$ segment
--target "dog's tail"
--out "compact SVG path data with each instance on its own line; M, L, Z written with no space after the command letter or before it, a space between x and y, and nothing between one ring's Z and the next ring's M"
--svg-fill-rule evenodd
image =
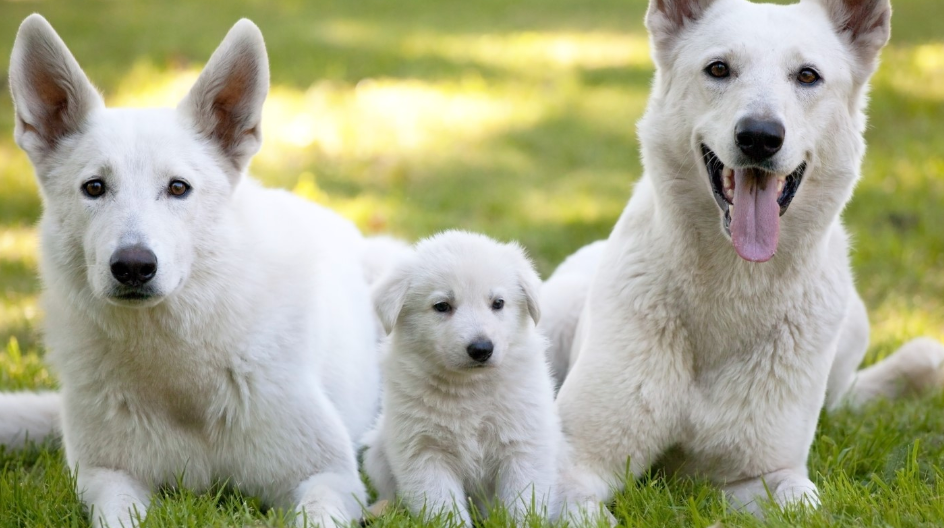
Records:
M13 392L11 393L0 393L0 445L15 449L23 447L27 440L40 441L52 436L58 436L61 430L61 403L59 394L52 392Z
M597 241L582 248L567 258L544 283L541 290L541 318L538 328L550 342L546 354L557 389L561 386L570 367L579 321L593 277L603 253L606 241Z
M845 396L845 402L854 407L859 407L868 402L879 397L896 398L926 393L944 388L944 344L927 337L912 340L891 355L875 364L857 372L853 382Z

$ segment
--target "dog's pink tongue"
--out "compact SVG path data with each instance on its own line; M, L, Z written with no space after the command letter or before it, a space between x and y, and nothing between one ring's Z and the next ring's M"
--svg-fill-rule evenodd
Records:
M775 253L778 245L780 207L777 201L778 197L777 181L775 176L750 169L736 169L734 173L735 184L734 209L731 220L730 230L734 247L739 256L748 261L755 262L765 262L771 259Z

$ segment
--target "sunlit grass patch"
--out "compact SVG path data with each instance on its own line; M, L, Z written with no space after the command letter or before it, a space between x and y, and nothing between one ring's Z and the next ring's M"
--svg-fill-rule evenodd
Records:
M314 175L310 173L303 173L299 177L295 186L292 190L294 194L315 202L329 207L355 222L366 234L381 233L388 230L388 221L396 205L385 199L374 194L364 193L351 198L335 197L330 196L318 186Z
M123 78L112 94L106 94L108 105L119 107L174 107L187 93L197 78L200 72L200 66L180 64L172 67L159 67L147 59L138 59Z
M869 362L875 362L892 353L904 343L918 336L928 336L944 341L944 315L940 311L940 299L924 299L904 298L897 296L889 299L880 306L873 307L871 317L872 321L871 336L873 354L870 355Z
M513 101L496 93L478 79L471 77L461 79L456 83L431 83L415 79L365 79L353 87L334 83L316 84L304 92L279 86L273 88L265 110L263 130L267 143L259 158L262 164L276 164L285 150L314 148L331 157L349 157L358 158L391 154L407 155L424 154L450 143L474 140L511 126L525 126L534 123L539 114L539 101Z
M32 168L26 155L12 141L12 130L4 130L0 140L0 225L7 224L29 224L38 217L41 208L38 188Z
M590 223L611 218L614 214L618 215L625 205L625 200L618 198L605 201L583 189L565 188L551 191L539 188L531 189L524 194L520 209L534 224L546 223L557 224L580 223Z
M7 343L4 349L0 349L0 386L5 390L55 388L56 381L49 371L36 349L22 350L16 337L11 337Z
M512 70L518 75L539 73L543 76L555 70L577 68L583 69L620 68L650 65L648 39L644 34L601 32L580 32L568 31L552 32L528 31L497 34L464 34L454 35L425 32L415 33L404 40L403 49L407 56L433 55L459 62L469 62Z
M39 309L37 296L38 280L36 276L37 252L37 242L35 229L24 227L4 227L0 223L0 342L4 343L13 336L19 336L27 347L34 346L37 337L35 330L42 315Z
M11 263L19 263L33 268L36 264L38 245L35 228L19 227L12 227L6 228L0 227L0 261Z
M903 94L940 101L944 101L944 40L915 46L906 46L890 45L883 53L883 68L876 77L877 82L887 83Z

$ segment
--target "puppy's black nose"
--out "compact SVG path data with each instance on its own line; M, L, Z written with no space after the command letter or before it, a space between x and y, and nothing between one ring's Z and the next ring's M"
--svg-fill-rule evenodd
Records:
M484 363L491 357L494 348L493 344L490 340L484 339L486 340L478 340L471 343L467 348L468 355L474 360L480 363Z
M750 117L745 117L738 121L735 130L736 142L739 149L753 161L763 161L775 155L782 147L785 135L785 128L779 120L763 120Z
M119 248L110 258L110 267L113 277L122 284L133 287L138 287L148 282L156 275L158 262L155 254L149 249L141 245L135 245Z

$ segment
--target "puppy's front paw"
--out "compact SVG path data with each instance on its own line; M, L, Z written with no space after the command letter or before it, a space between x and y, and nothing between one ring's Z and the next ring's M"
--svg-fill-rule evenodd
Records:
M573 505L567 508L563 516L571 526L592 526L597 527L604 524L613 527L618 526L618 521L612 513L601 503L590 501L577 505Z
M774 496L776 503L782 507L796 505L801 505L813 508L818 507L820 502L817 488L810 480L800 477L785 480L778 485Z
M360 523L361 526L367 526L377 518L382 516L393 509L393 506L389 500L379 500L367 508Z

